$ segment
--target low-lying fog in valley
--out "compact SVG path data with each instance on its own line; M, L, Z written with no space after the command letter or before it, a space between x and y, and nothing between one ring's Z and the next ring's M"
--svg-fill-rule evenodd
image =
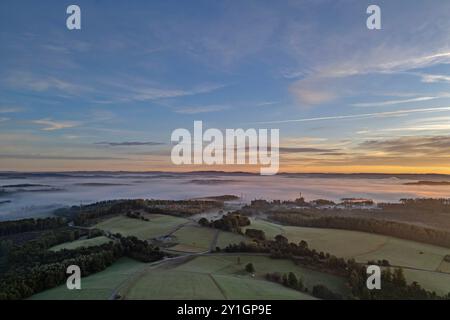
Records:
M49 214L56 208L73 205L86 204L102 200L132 198L171 199L175 200L227 194L242 196L242 202L248 202L256 198L288 200L298 198L300 191L307 200L323 198L335 201L347 197L359 197L370 198L377 202L395 202L402 198L431 197L450 197L450 185L430 185L412 184L420 180L436 180L434 176L425 176L353 175L328 175L286 174L274 176L264 176L244 174L206 173L199 174L155 173L75 173L53 174L21 174L5 173L0 175L0 220L15 219ZM440 177L438 181L450 180Z

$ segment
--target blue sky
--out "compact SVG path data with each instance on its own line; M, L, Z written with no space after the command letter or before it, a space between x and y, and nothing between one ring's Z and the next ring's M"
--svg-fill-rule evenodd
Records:
M170 165L170 133L177 128L192 128L194 120L202 120L208 128L279 128L283 151L281 164L284 171L395 172L449 172L450 124L450 2L445 1L267 1L17 1L4 0L0 4L0 170L178 170ZM82 29L73 31L65 29L66 9L72 3L81 7ZM374 2L381 7L383 30L368 30L366 8Z

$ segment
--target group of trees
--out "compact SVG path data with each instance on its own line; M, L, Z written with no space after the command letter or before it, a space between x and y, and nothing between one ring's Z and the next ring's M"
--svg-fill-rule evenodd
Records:
M360 299L371 300L395 300L400 299L404 300L409 299L421 300L434 299L450 299L450 293L444 296L439 296L434 292L427 291L416 282L408 283L401 268L397 268L393 270L389 268L383 268L381 275L381 290L369 290L366 284L367 278L366 267L358 264L352 263L352 267L349 271L348 281L352 291L353 297Z
M271 219L286 224L306 227L329 228L353 230L386 235L409 240L417 241L450 248L450 232L421 226L386 220L353 217L333 216L325 216L313 218L307 218L295 213L275 213L270 216Z
M417 198L413 199L400 199L400 203L380 203L379 207L387 211L419 211L422 213L450 213L450 198Z
M297 277L295 273L292 272L281 274L277 272L265 274L267 280L275 282L292 289L306 293L309 293L309 289L305 286L301 277ZM311 295L320 299L331 300L341 300L344 298L339 294L335 293L326 287L325 285L320 284L313 286L311 291Z
M245 267L245 271L252 274L255 273L255 269L253 264L252 263L248 263Z
M266 274L266 279L283 285L292 289L306 293L309 293L309 289L305 286L301 277L298 277L292 272L281 274L277 272ZM320 299L331 300L342 300L344 297L339 294L335 293L324 285L320 284L313 286L311 291L311 295Z
M314 249L310 249L306 241L302 241L298 244L289 242L287 238L281 235L277 235L273 240L256 240L251 243L242 242L238 244L230 244L223 250L226 252L240 252L263 253L269 254L272 258L281 259L290 259L297 263L316 269L319 269L341 275L347 275L347 270L346 269L347 265L345 260L323 252L319 252Z
M48 230L58 228L63 226L67 223L65 219L61 217L47 217L49 218L33 219L33 218L18 220L6 221L0 222L0 237L2 237L14 234L28 232L33 231L37 231Z
M292 272L282 274L277 272L272 272L274 273L268 273L266 274L266 278L267 280L279 283L287 287L300 291L307 292L308 290L304 285L301 277L298 277Z
M119 234L114 236L119 239L121 245L123 250L123 255L127 256L136 260L144 262L151 262L156 261L161 259L166 255L161 251L160 251L159 247L151 245L146 241L140 240L134 236L124 237Z
M112 236L112 240L108 243L97 246L85 247L69 250L65 249L56 251L47 250L52 246L64 242L72 241L79 237L81 230L55 230L44 233L37 239L21 245L15 245L10 242L6 249L2 252L7 261L6 267L0 277L0 300L7 299L23 299L36 293L64 283L67 277L66 270L69 265L79 265L83 277L104 270L119 258L125 256L145 262L157 261L164 257L164 253L157 247L151 245L145 241L140 240L135 237L124 237L119 234Z
M38 247L21 248L17 252L13 249L10 254L15 258L11 258L9 262L10 266L8 271L3 274L0 278L0 300L11 299L21 299L26 298L38 292L54 287L63 283L67 277L66 270L69 265L79 265L83 276L98 272L104 269L118 259L122 254L120 246L111 242L100 246L70 250L63 250L55 252L43 250Z
M103 217L112 215L121 214L132 211L140 210L144 210L147 208L145 200L137 199L135 200L120 200L99 202L85 206L76 206L72 207L73 212L74 211L79 213L75 215L74 220L75 224L80 225L88 225Z
M199 213L212 208L224 206L222 202L218 201L188 200L154 200L132 199L123 200L103 201L88 205L80 206L74 206L69 209L63 210L59 210L56 214L72 217L77 225L88 225L103 217L120 214L128 212L132 215L138 211L141 211L149 213L156 213L180 216L187 216Z
M231 212L225 215L224 215L219 219L211 221L205 218L201 218L198 223L202 226L214 228L226 231L241 233L242 235L241 227L244 227L250 225L250 221L249 218L238 213L234 212Z
M245 232L245 235L251 238L259 240L265 240L266 238L264 231L256 229L248 228L247 228Z
M149 219L144 216L138 211L132 212L130 211L126 213L126 216L130 218L137 219L145 221L149 221Z

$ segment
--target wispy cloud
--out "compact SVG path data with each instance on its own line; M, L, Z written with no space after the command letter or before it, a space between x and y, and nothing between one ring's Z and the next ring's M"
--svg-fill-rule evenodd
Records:
M145 142L134 141L116 142L108 142L102 141L104 142L98 142L93 144L97 145L101 145L113 147L122 146L151 146L164 145L164 143L158 142L151 142L153 141Z
M279 103L279 101L263 101L261 102L260 102L253 104L257 107L263 107L268 106L275 105Z
M60 76L43 75L35 73L19 71L14 71L5 80L8 85L14 88L40 93L49 92L53 94L57 93L61 96L81 96L92 103L105 104L139 101L150 101L191 96L209 93L221 89L227 86L223 84L203 84L195 85L189 88L173 88L156 83L152 81L117 76L112 80L94 76L89 80L83 79L83 82L69 78L70 75Z
M152 87L135 88L131 90L129 98L132 100L142 101L151 100L156 100L160 99L181 97L194 95L211 92L219 89L225 87L222 85L205 85L186 90L187 89L164 89Z
M338 151L338 149L327 149L317 148L313 148L289 147L280 147L279 150L280 153L325 153Z
M449 96L450 95L446 94L445 95L435 96L425 96L408 99L394 100L390 100L377 102L359 103L352 104L352 106L359 107L370 107L383 106L387 106L401 104L426 101L449 97Z
M448 82L450 82L450 76L444 75L427 74L423 74L421 75L422 79L422 82L427 83Z
M390 73L401 72L428 67L439 64L450 63L450 52L443 51L425 55L411 56L404 58L395 59L389 58L384 59L381 63L377 63L384 57L379 58L374 61L375 63L368 63L367 60L363 63L353 62L353 67L348 68L347 65L337 66L326 71L324 75L332 77L342 77L359 75L363 75L371 73ZM387 51L386 48L383 49Z
M41 130L47 131L51 131L58 130L75 127L79 125L79 123L78 122L70 121L57 121L49 119L40 119L38 120L33 120L32 123L44 126Z
M408 109L402 110L372 113L359 114L349 115L343 115L320 117L311 118L293 119L282 120L259 122L254 122L260 124L276 124L302 122L322 121L331 120L338 120L355 119L370 118L386 116L405 115L416 113L441 112L450 110L450 107L436 107L434 108Z
M24 109L20 107L0 107L0 114L14 113L18 113L23 111Z
M20 159L43 160L126 160L126 158L111 157L101 156L66 156L52 155L30 154L0 154L0 158L3 159Z
M309 87L302 81L294 83L290 88L290 91L295 97L300 104L308 106L312 105L316 105L326 103L334 100L338 96L330 90L318 90L312 87Z
M42 92L51 90L55 90L67 94L75 95L82 92L91 91L87 86L82 85L67 81L58 77L52 76L37 75L27 72L16 71L12 73L6 80L9 85L15 87L32 91L38 92Z
M364 149L377 151L378 152L383 152L387 154L396 155L396 154L412 156L416 156L420 155L424 156L431 155L439 155L448 157L448 151L450 148L450 136L417 136L413 137L404 137L382 140L372 140L366 141L360 144L359 147Z
M206 113L222 111L230 109L230 106L224 105L206 105L204 106L192 106L188 107L178 108L174 110L176 113L183 114L193 114Z

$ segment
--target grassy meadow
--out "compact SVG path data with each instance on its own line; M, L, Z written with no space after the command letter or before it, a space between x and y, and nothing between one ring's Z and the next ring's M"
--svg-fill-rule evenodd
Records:
M167 215L151 214L153 215L145 215L151 221L147 221L131 218L124 216L116 216L99 223L93 227L113 233L119 233L125 236L135 236L140 239L144 240L166 235L182 224L190 221L186 219Z
M200 256L182 264L167 268L161 267L150 269L130 287L126 291L120 293L127 299L314 299L310 295L287 288L279 284L273 283L265 280L265 273L270 272L294 272L297 276L302 278L305 284L311 288L317 284L324 284L337 292L346 292L345 280L334 276L313 271L296 266L293 262L286 260L275 260L265 256L243 255L218 255ZM256 271L254 278L244 271L245 265L250 262L254 264Z
M380 235L356 231L335 229L313 228L290 226L284 226L266 221L252 219L251 228L265 230L267 238L271 238L277 234L281 234L288 238L289 241L297 243L303 240L308 241L309 247L320 251L328 252L339 257L348 258L353 258L359 262L366 262L372 260L376 261L386 259L394 266L399 266L434 271L439 269L445 256L450 254L450 249L432 245Z

